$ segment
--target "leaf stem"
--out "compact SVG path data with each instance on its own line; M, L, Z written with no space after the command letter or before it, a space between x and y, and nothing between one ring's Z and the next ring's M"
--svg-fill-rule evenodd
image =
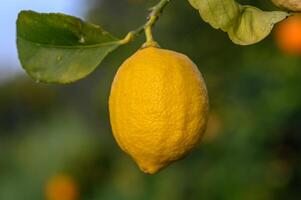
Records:
M147 22L145 24L134 30L129 32L123 39L118 42L121 44L126 44L132 41L137 37L144 31L146 36L146 41L143 46L143 47L152 46L158 46L158 44L154 41L152 33L152 28L162 13L167 4L172 0L160 0L160 2L150 9L150 11Z

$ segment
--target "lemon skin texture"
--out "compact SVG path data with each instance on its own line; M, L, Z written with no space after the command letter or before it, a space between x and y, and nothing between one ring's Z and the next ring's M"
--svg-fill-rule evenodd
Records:
M121 149L131 156L136 162L141 170L148 174L154 174L171 163L182 158L197 146L206 128L207 119L209 107L207 91L203 78L197 67L187 56L173 51L161 49L156 47L148 47L139 50L124 62L118 70L112 85L109 101L110 118L113 134Z

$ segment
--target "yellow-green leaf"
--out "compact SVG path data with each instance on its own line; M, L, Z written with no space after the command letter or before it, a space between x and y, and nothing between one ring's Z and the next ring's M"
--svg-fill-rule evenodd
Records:
M204 21L208 23L214 28L224 30L222 31L227 32L230 38L235 44L244 45L248 45L256 43L262 40L269 35L274 25L278 22L286 18L289 14L285 12L279 11L263 11L255 7L251 6L244 6L239 4L233 0L189 0L190 4L199 11L201 17Z
M251 6L240 6L240 14L239 20L235 20L235 24L228 29L227 31L230 38L234 43L242 45L246 45L256 43L260 41L270 34L270 33L273 28L274 24L275 24L287 17L287 13L278 11L269 12L265 12L255 7Z
M301 0L272 0L273 3L277 6L282 9L298 12L300 12L301 10Z

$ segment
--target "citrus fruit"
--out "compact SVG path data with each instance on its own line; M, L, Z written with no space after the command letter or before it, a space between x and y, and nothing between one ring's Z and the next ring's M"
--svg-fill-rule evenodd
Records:
M131 156L136 162L142 171L149 174L154 174L171 163L182 158L195 147L197 146L206 128L208 109L209 105L206 87L202 76L197 67L187 56L176 52L155 47L148 47L139 50L122 64L115 77L112 86L109 100L110 118L113 134L121 149Z
M77 200L78 198L78 187L74 180L72 178L67 175L57 175L55 176L50 178L47 183L46 188L46 200Z
M301 15L298 14L290 17L287 19L279 23L276 28L275 33L275 37L276 43L281 50L286 53L291 54L301 55Z

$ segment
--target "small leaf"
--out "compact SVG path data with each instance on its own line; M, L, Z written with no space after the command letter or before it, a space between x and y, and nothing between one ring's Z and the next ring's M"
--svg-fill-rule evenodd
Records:
M30 76L37 81L52 83L69 83L83 78L92 72L108 54L120 45L117 38L104 31L98 26L85 22L75 17L62 14L56 14L52 13L48 14L29 11L21 11L18 17L17 24L17 46L20 61L23 67Z
M284 19L289 15L284 12L277 11L269 12L265 12L255 7L249 6L240 6L241 14L240 19L235 21L236 23L228 29L228 34L230 38L234 43L242 45L246 45L256 43L260 41L269 35L275 24Z
M230 38L235 44L244 45L248 45L256 43L262 40L269 35L274 25L280 21L286 18L289 14L285 12L279 11L274 11L266 12L252 6L243 6L239 4L233 0L189 0L191 5L198 10L203 20L208 23L214 28L224 30L222 31L227 32Z
M277 6L282 9L298 12L300 12L301 10L301 0L272 0L273 3Z
M201 16L204 21L208 23L213 27L217 29L221 28L223 30L227 30L231 25L232 27L233 19L237 18L240 12L239 11L239 6L235 1L231 0L189 0L190 3L197 9L198 9Z

